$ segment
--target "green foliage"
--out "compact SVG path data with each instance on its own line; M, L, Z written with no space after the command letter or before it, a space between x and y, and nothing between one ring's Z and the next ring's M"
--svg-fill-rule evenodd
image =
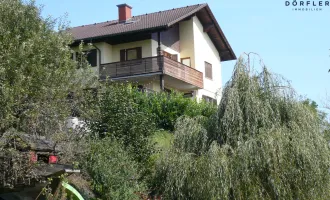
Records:
M125 150L125 146L118 141L109 137L108 138L92 141L90 151L86 157L87 159L85 163L85 167L92 179L92 184L95 191L99 194L101 199L139 199L137 194L134 193L146 190L145 186L143 182L139 181L141 174L138 163L134 161L134 158Z
M155 132L155 126L151 116L147 113L142 111L138 104L135 102L137 93L130 85L125 85L114 83L107 85L99 96L99 101L97 106L98 112L92 120L91 127L92 131L102 138L111 136L121 141L126 148L134 155L135 160L144 163L147 161L153 150L149 143L149 137Z
M167 131L157 131L151 136L150 141L153 144L155 144L155 148L160 151L170 149L172 145L174 139L174 135L171 133Z
M313 111L297 99L296 95L290 85L283 79L270 73L267 69L263 68L261 73L252 73L248 67L250 63L245 63L242 57L237 64L232 79L226 84L217 114L210 117L207 123L202 119L185 117L177 121L173 144L169 150L163 152L157 161L153 185L157 192L161 194L167 199L329 199L330 180L329 167L330 167L329 146L321 133L319 117Z
M183 94L175 92L171 94L165 93L156 93L148 94L140 92L130 84L110 83L104 86L99 95L98 101L90 104L95 106L98 111L92 118L91 129L102 137L111 135L123 141L123 144L130 149L136 156L137 160L145 162L150 155L152 150L148 144L149 137L154 133L156 128L172 131L175 123L179 117L184 115L191 116L198 116L200 115L208 117L216 112L216 106L205 102L197 103L196 100L184 98Z
M36 135L42 135L53 139L58 143L62 140L60 136L66 135L66 138L74 138L74 135L68 135L64 128L66 118L71 115L72 108L79 107L84 100L83 89L87 85L92 85L95 80L86 64L78 71L76 68L76 63L71 58L71 51L68 45L72 42L71 37L65 30L67 27L64 20L56 20L49 18L43 19L40 14L41 10L35 3L35 1L11 0L0 0L0 7L0 123L0 141L2 136L10 130ZM8 185L12 186L18 180L25 180L24 177L30 173L31 166L26 167L24 162L16 148L4 144L0 146L1 152L12 152L4 154L9 155L9 159L24 166L12 168L14 165L9 165L4 162L0 162L0 171L8 171L18 169L12 177L6 177ZM67 101L68 93L75 93L75 98Z
M155 187L158 193L163 194L164 199L228 199L230 181L229 178L229 161L226 150L225 148L219 148L215 144L209 151L199 156L188 152L182 152L179 150L174 148L170 151L166 152L158 162L156 166L155 181Z
M272 131L268 131L260 134L254 138L247 141L236 150L232 162L232 180L234 196L243 199L327 199L330 197L329 191L330 180L329 173L329 150L327 144L318 132L305 132L300 130L279 129Z
M208 148L207 142L208 140L207 132L205 128L204 129L203 124L205 120L203 117L199 116L199 117L192 118L188 117L182 117L178 119L176 126L176 130L174 134L174 136L173 147L177 149L181 152L192 153L198 155L204 153Z
M182 93L173 91L169 94L164 92L162 93L156 93L148 95L141 103L141 105L145 111L152 114L155 116L155 120L158 128L166 130L173 131L177 119L182 116L185 115L193 117L196 116L202 116L209 117L216 112L216 106L210 103L203 101L198 103L196 99L185 98Z
M302 101L303 104L310 107L314 112L317 112L318 104L314 101L310 99L306 99Z
M225 143L235 146L251 137L256 136L265 129L269 130L284 127L294 130L298 128L307 131L312 131L316 130L318 126L318 122L312 113L308 110L295 99L295 95L293 90L288 83L280 77L274 76L264 67L261 73L250 76L248 69L244 67L243 61L239 60L232 78L227 84L224 90L223 97L218 109L218 129L215 136Z
M40 16L40 9L35 5L34 1L28 1L24 3L20 0L3 0L0 4L0 86L0 133L11 127L15 128L19 131L45 135L46 133L50 135L57 131L59 121L63 120L70 115L71 109L73 102L65 101L69 92L75 93L77 100L83 88L86 84L90 84L93 80L88 70L82 70L78 73L75 62L71 58L71 51L69 45L72 37L65 32L66 25L59 20L54 20L50 18L44 19ZM58 24L58 32L54 31L56 28Z
M194 116L204 115L205 117L200 117L198 121L191 121L192 127L199 126L197 122L206 121L207 117L213 114L216 110L216 106L205 102L198 104L195 100L184 98L182 94L174 92L172 94L164 93L143 93L138 91L135 87L130 84L122 83L114 83L110 82L103 85L99 92L97 100L90 103L97 112L92 116L89 123L92 133L96 133L97 138L114 138L123 144L128 155L136 162L140 165L140 169L143 173L142 179L150 181L151 174L154 174L154 166L164 150L171 148L173 139L173 135L165 131L161 131L163 129L171 131L176 121L183 115ZM201 143L208 137L200 138L202 141L196 143L196 152L201 148L206 148ZM198 134L194 132L191 142ZM162 129L156 132L156 128ZM187 142L185 146L190 146ZM184 131L190 131L190 129L185 130ZM205 129L203 129L205 134L206 137Z

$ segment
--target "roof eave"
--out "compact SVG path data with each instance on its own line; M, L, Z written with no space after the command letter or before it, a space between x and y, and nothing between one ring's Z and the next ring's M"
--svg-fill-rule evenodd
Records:
M138 32L149 31L158 31L168 29L168 26L166 25L164 26L154 27L146 29L141 29L127 32L123 32L114 34L110 34L94 37L85 38L79 39L74 39L72 44L74 44L78 43L82 41L91 41L95 40L104 39L110 37L121 36L119 35L133 34Z
M231 58L229 59L225 59L221 61L225 61L236 60L237 58L234 52L225 36L217 21L214 16L211 10L207 4L205 7L206 8L209 15L213 21L217 30L219 33L227 48L231 55Z
M110 34L94 37L85 38L79 39L74 39L74 41L71 45L73 46L79 44L81 41L90 42L97 40L101 40L110 37L115 37L121 35L126 35L133 34L139 32L148 31L153 32L165 30L169 28L175 24L187 18L192 16L198 12L199 11L205 8L209 16L213 22L215 26L215 28L219 35L225 46L225 51L218 49L221 47L217 47L219 54L228 52L229 55L221 55L222 61L236 60L237 58L234 52L224 34L213 14L211 10L208 5L208 4L204 3L206 4L202 4L197 8L175 20L165 25L161 26L143 29L136 30L127 32L123 32L114 34Z
M177 19L167 24L167 27L169 27L177 23L178 22L179 22L184 19L196 13L200 10L208 6L207 4L201 4L201 6L184 15Z

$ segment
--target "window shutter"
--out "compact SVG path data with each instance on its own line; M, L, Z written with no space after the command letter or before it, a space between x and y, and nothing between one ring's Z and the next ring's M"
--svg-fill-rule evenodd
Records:
M138 47L136 48L137 52L137 59L141 59L142 57L142 47Z
M212 64L211 64L207 62L205 62L205 77L210 79L214 78L212 76Z
M123 50L120 50L120 61L125 61L126 59L125 53L125 49L121 49Z

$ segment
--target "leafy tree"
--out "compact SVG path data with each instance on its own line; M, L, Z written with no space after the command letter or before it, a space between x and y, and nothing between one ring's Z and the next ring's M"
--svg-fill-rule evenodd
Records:
M87 86L91 86L95 79L90 75L90 70L85 62L84 67L78 71L76 62L71 59L71 51L68 45L72 42L71 37L65 30L67 26L63 20L54 20L50 18L43 19L40 14L41 10L33 1L11 0L1 0L0 5L0 115L0 137L5 133L14 130L33 135L43 135L56 141L63 136L67 139L73 135L67 135L65 128L65 119L72 114L72 109L79 107L83 99L83 89ZM3 152L11 152L16 149L5 148L9 145L4 144L1 148ZM10 178L6 178L6 184L12 185L15 181ZM69 93L74 93L76 98L69 100L67 98ZM1 165L0 171L10 168L9 165ZM23 172L27 174L29 170Z
M237 63L231 80L225 86L220 104L216 115L211 117L206 125L201 121L199 126L192 124L191 119L179 120L175 132L175 136L172 147L161 155L156 165L154 188L167 199L329 199L330 180L329 167L330 167L329 148L321 133L319 118L311 109L299 101L294 91L284 79L271 73L263 66L261 73L252 73L249 63L240 58ZM207 132L207 137L204 130L200 127L205 126ZM198 119L192 119L197 123Z
M307 106L311 106L309 107L316 112L317 112L318 106L318 104L314 101L310 99L306 98L308 99L303 100L302 103Z
M0 43L1 47L0 52L0 82L1 86L0 97L0 123L1 133L12 127L26 132L45 135L46 133L51 134L58 130L58 122L71 115L71 110L72 102L66 100L69 93L74 93L78 98L83 88L90 84L91 79L89 73L83 73L83 69L78 73L76 64L71 58L71 51L69 45L71 42L71 36L64 31L66 25L50 18L44 19L40 16L40 9L35 5L34 1L30 1L24 4L19 0L2 0L0 6ZM53 31L58 23L58 31Z

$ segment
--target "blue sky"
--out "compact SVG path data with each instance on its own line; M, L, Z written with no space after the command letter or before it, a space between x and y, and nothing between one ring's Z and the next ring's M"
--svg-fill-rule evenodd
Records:
M208 3L213 13L237 56L239 56L244 52L255 52L260 54L265 64L274 72L282 75L290 81L299 94L303 95L315 101L322 107L327 91L330 96L330 73L327 72L330 67L330 7L323 7L323 11L293 11L291 7L285 7L285 0L206 0L202 1L198 0L168 0L164 1L148 0L95 0L91 1L83 0L37 0L36 3L44 5L42 16L60 17L67 13L71 26L75 26L100 22L118 18L117 4L126 3L133 7L133 15L148 13L189 5L201 3ZM223 84L229 80L235 63L234 61L222 62Z

